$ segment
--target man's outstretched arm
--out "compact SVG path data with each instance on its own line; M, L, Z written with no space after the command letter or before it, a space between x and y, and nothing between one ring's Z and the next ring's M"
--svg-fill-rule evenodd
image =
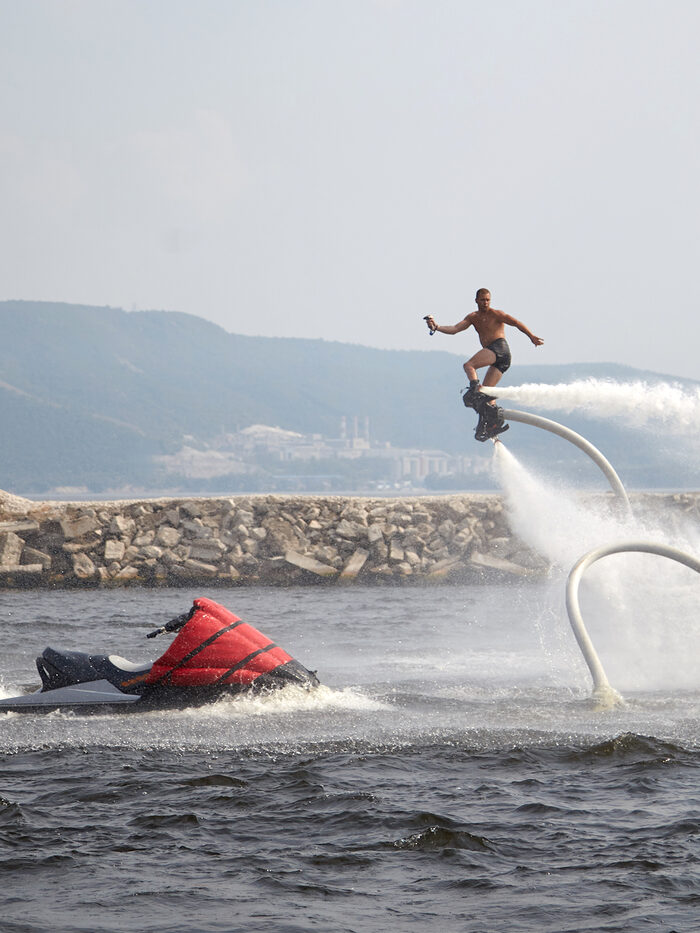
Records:
M509 314L503 313L503 318L504 323L515 327L527 336L535 346L540 346L544 343L543 339L533 334L526 325Z
M472 324L468 316L458 323L454 325L438 325L430 314L426 319L428 326L431 331L438 331L445 334L452 335L456 334L467 329Z

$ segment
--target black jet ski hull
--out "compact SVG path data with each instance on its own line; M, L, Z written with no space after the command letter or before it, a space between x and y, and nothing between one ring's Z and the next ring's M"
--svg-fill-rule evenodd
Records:
M183 709L211 704L226 698L243 694L254 695L273 691L292 684L309 688L320 685L316 675L294 661L299 670L290 667L288 671L275 671L275 677L262 676L252 686L209 686L185 688L175 687L163 687L138 693L125 693L107 680L103 679L49 689L40 689L27 694L0 700L0 712L35 713L69 710L84 713L132 712L165 709Z
M0 701L0 712L47 712L64 709L83 712L142 711L157 709L174 709L200 706L243 693L258 694L293 684L310 688L320 684L316 676L260 632L211 600L197 599L189 613L172 620L152 635L176 631L180 633L165 653L154 662L136 665L116 655L100 655L47 648L35 661L43 686L34 692Z

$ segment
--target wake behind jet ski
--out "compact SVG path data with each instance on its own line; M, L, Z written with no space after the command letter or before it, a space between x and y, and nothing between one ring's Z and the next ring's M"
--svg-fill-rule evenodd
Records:
M311 687L319 685L318 678L267 637L211 599L197 598L189 611L148 634L149 638L168 632L178 633L168 649L154 662L134 663L115 655L98 655L47 648L35 661L43 685L34 692L0 701L0 712L37 712L72 708L86 712L187 707L202 705L230 695L279 688L289 684Z

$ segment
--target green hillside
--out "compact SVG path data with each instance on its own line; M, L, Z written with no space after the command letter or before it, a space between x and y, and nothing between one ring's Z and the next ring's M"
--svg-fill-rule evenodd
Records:
M340 416L370 416L372 438L399 447L437 448L452 453L473 451L472 425L465 417L458 390L464 385L460 356L444 352L387 351L319 340L251 337L232 334L198 317L174 312L137 312L45 302L0 301L0 422L5 440L0 455L0 488L30 493L61 486L86 486L95 491L131 484L146 487L158 481L151 457L180 449L186 436L195 447L223 432L232 432L258 422L300 432L338 436ZM631 451L628 433L600 422L571 418L566 421L601 447L623 475L642 485L674 485L680 483L657 444ZM507 377L512 382L560 382L582 377L661 380L662 376L605 363L571 366L514 367ZM565 465L571 456L559 440L528 430L514 430L509 433L519 456L561 460ZM682 466L682 479L688 480L688 466Z

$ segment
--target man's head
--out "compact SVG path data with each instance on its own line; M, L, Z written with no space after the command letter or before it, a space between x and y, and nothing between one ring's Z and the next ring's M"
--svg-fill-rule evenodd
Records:
M488 309L490 305L491 295L488 289L484 288L481 288L477 290L475 298L478 308L480 311Z

